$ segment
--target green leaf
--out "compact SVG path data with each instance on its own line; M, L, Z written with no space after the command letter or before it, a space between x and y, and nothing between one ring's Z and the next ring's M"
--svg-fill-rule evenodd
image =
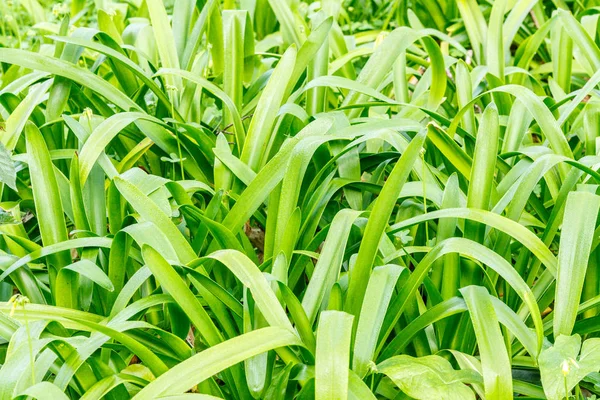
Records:
M38 128L29 122L25 128L27 151L30 157L29 168L38 221L43 245L47 246L66 241L68 238L62 204L53 164L44 139ZM72 262L68 252L62 252L50 258L53 265L49 268L50 286L54 288L57 271L61 267ZM54 292L57 305L77 304L72 300L77 293L77 285L73 282L68 291Z
M80 84L94 91L119 107L124 110L128 110L132 108L140 110L140 108L137 104L123 93L100 77L85 69L79 67L69 62L58 59L33 52L17 49L12 49L4 48L0 55L0 62L18 65L22 67L45 72L64 77Z
M0 183L4 183L12 189L16 191L16 170L12 159L10 154L0 141Z
M177 50L174 37L164 5L163 0L147 0L147 6L154 33L156 43L162 66L165 68L170 68L179 69L179 60L177 54ZM172 77L167 78L168 83L180 90L182 89L181 81Z
M167 237L181 262L186 263L196 258L194 252L189 243L182 234L172 222L170 218L162 211L160 207L141 191L137 186L121 177L115 177L114 183L123 196L141 216L145 220L153 223Z
M267 327L244 334L212 347L180 363L149 384L132 398L136 400L153 399L163 396L183 394L197 384L226 369L242 361L266 351L285 346L296 346L301 345L298 338L288 330L277 327Z
M600 370L600 339L594 338L585 340L582 345L580 335L569 336L561 335L557 337L555 344L541 352L539 359L539 365L544 392L549 400L560 400L568 396L570 392L583 378L589 374Z
M424 130L415 136L388 177L372 209L364 234L365 240L362 241L358 254L355 267L351 272L345 309L355 316L359 315L372 267L374 261L389 218L400 192L410 173L415 162L421 151L426 136Z
M6 132L0 135L0 143L4 145L6 149L12 151L15 147L20 137L22 130L36 107L43 102L44 98L50 87L53 82L51 79L32 87L27 95L12 112L6 121Z
M398 279L405 268L394 265L385 265L374 269L370 277L361 311L361 318L357 326L356 337L354 345L353 369L361 378L368 372L369 364L374 361L373 359L380 331L387 309Z
M553 331L555 337L571 334L577 315L577 311L586 274L596 223L597 216L600 209L600 197L594 194L586 192L573 192L568 195L565 207L558 259L558 271L556 281L555 301Z
M81 150L79 155L80 163L80 184L84 185L94 165L100 156L114 138L126 127L138 119L142 119L151 121L160 124L162 122L144 113L134 112L130 113L120 113L110 117L105 120L97 126L87 139Z
M22 392L21 395L31 396L32 398L41 400L50 397L57 400L68 400L69 398L65 393L56 386L49 382L40 382L31 386Z
M216 260L227 266L236 277L241 281L243 285L249 288L256 303L264 317L271 326L278 326L293 331L291 324L269 284L265 277L254 263L249 258L239 251L231 250L221 250L208 255L207 258Z
M173 268L158 252L148 245L143 245L142 250L142 255L148 267L166 292L172 295L175 300L199 331L205 340L211 345L215 345L223 341L223 337L197 299L191 291L189 287Z
M320 305L330 297L328 295L332 285L338 280L341 264L343 259L344 251L353 223L361 213L353 210L342 210L333 218L328 235L324 242L320 257L315 266L312 277L302 299L302 305L311 323L315 321Z
M107 276L103 270L94 263L88 260L81 260L79 261L64 267L59 272L57 286L57 290L68 290L68 286L64 287L64 282L73 278L67 271L81 275L89 279L103 288L109 291L113 291L114 287L108 276Z
M503 336L498 323L498 319L489 294L485 288L480 286L468 286L460 290L466 302L473 325L478 345L482 366L486 399L511 399L513 395L511 366Z
M318 119L307 126L295 136L284 143L280 150L261 170L240 196L232 208L223 220L223 225L233 232L237 232L242 226L254 213L260 206L283 177L288 159L294 148L302 139L308 137L326 132L332 127L332 121L328 119Z
M317 332L316 362L315 371L315 400L325 400L344 399L348 397L348 380L351 336L352 332L353 316L343 312L337 311L324 311L321 315Z
M414 399L423 400L435 399L446 400L462 400L475 399L475 393L463 382L469 382L469 376L453 369L450 363L442 357L434 355L416 358L406 355L399 355L391 358L377 365L377 372L387 375L403 392Z
M291 46L283 55L272 74L263 92L260 97L250 124L240 159L256 172L261 164L265 163L267 155L265 151L271 137L274 122L285 95L284 89L291 76L297 53L296 47Z

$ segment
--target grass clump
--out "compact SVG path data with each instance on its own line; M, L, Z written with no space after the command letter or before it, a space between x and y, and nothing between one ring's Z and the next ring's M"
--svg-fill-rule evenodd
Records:
M0 3L0 399L339 399L591 399L600 393L600 278L598 166L600 55L596 2L477 1L473 0L374 1L324 0L317 2L274 0L238 1L73 1L63 4L30 0Z

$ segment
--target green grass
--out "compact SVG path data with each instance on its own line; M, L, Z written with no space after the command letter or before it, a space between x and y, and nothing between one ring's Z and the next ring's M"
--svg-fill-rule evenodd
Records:
M0 399L42 399L350 399L595 399L600 393L600 195L598 140L600 136L600 42L598 1L354 0L257 0L97 1L0 0Z

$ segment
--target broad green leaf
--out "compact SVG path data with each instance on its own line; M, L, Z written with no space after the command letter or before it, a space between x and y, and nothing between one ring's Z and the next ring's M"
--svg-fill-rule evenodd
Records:
M594 338L585 340L582 346L582 341L580 335L567 336L561 335L557 337L554 345L541 352L539 359L539 365L544 392L549 400L559 400L569 396L571 391L583 378L589 374L600 370L600 339Z
M558 271L556 279L555 305L553 330L555 338L561 335L570 335L574 326L586 273L598 213L600 209L600 199L597 195L585 192L571 192L568 197L566 203L558 257Z
M27 150L30 156L29 169L32 182L33 195L36 202L36 209L42 241L45 246L51 245L66 241L68 237L63 211L62 203L53 165L44 139L40 131L34 124L28 123L25 127ZM65 251L52 256L50 261L53 265L49 268L50 286L54 288L57 270L70 263L71 259L69 253ZM77 293L77 286L75 282L71 282L67 291L53 293L57 305L73 304L73 299Z
M475 393L464 383L469 381L470 376L454 370L449 362L440 356L434 355L416 358L406 355L399 355L391 358L377 365L377 372L387 375L404 393L413 398L420 400L438 399L443 400L454 400L475 399Z
M317 331L316 363L315 370L315 399L320 400L346 399L348 396L348 382L351 336L352 332L353 316L344 312L336 311L324 311L321 315Z

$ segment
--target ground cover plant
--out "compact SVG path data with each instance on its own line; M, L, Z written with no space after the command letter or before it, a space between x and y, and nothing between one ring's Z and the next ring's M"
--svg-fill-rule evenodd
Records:
M5 0L0 7L0 399L442 399L594 399L600 392L600 237L599 212L600 62L598 1L474 0L223 0L132 0L120 2L74 0L63 5L46 0Z

